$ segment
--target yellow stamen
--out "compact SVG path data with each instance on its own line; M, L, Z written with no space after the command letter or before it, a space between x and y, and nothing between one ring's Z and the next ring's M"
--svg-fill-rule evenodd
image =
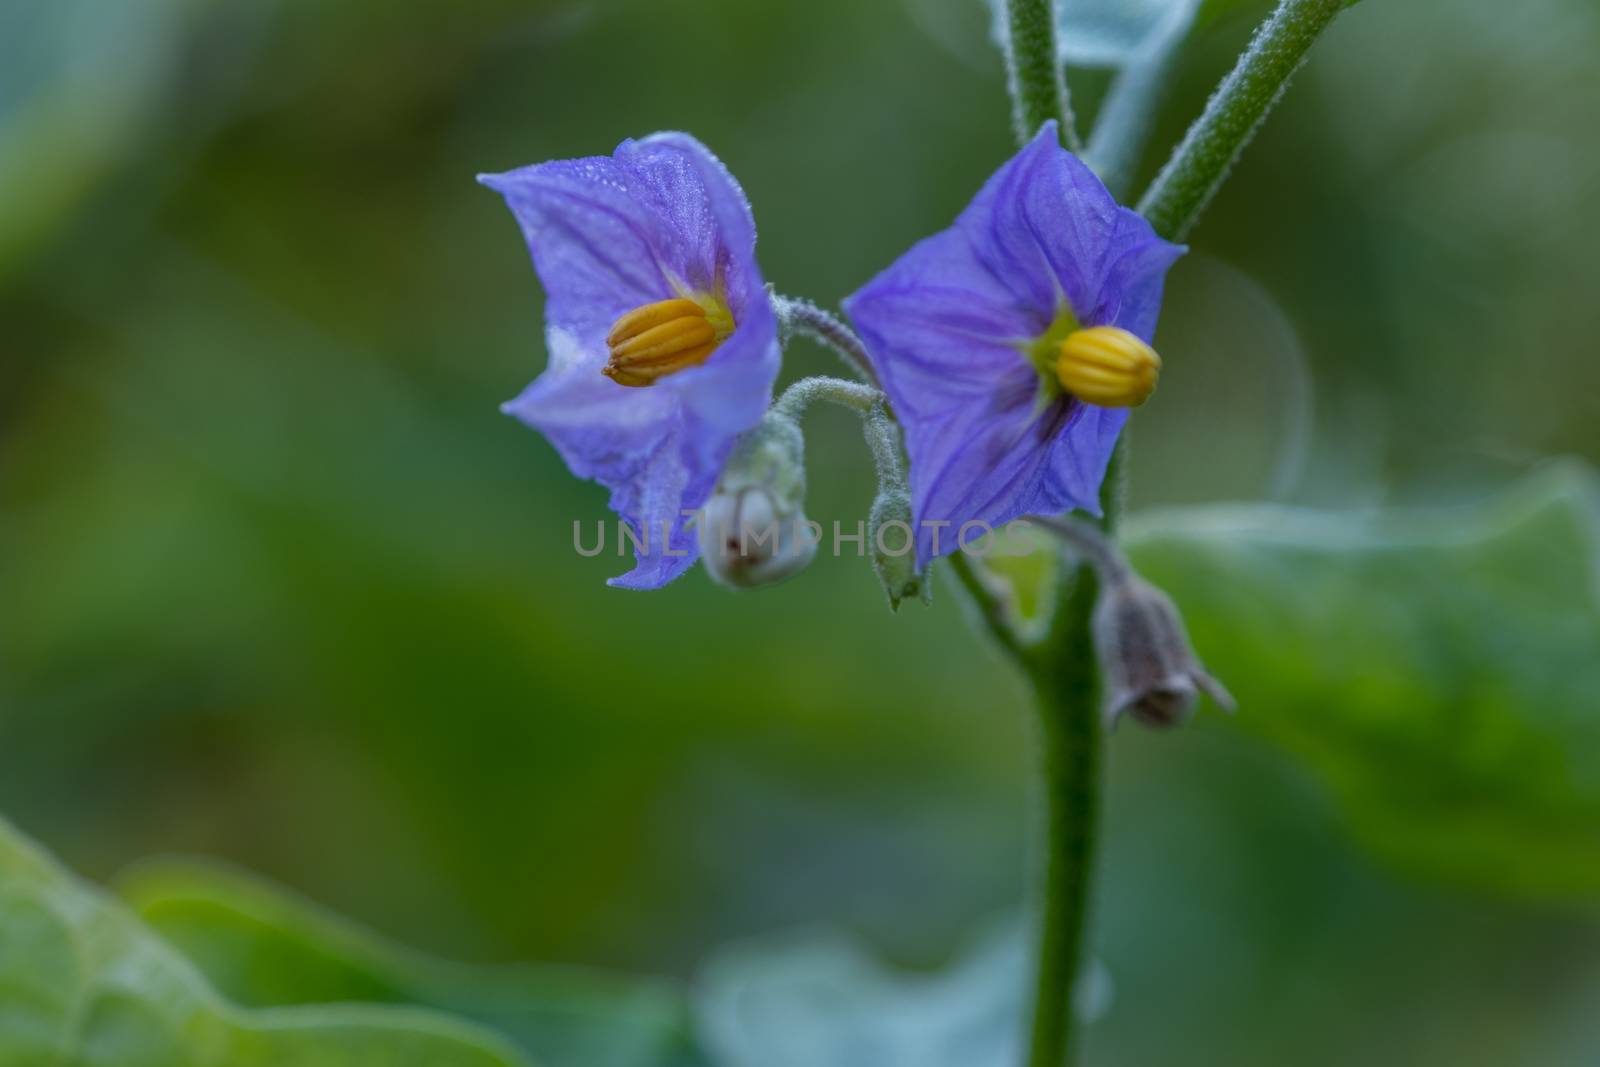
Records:
M690 316L705 317L704 309L694 301L684 298L676 298L645 305L623 314L615 323L606 338L608 345L615 345L649 329L675 319Z
M1060 384L1069 392L1086 402L1105 407L1133 407L1144 403L1155 389L1161 367L1160 357L1149 345L1128 331L1113 326L1099 326L1073 331L1060 343L1056 371Z
M660 378L704 362L732 330L723 330L711 320L706 306L691 298L674 298L642 306L622 315L606 336L610 358L602 372L620 385L637 387L648 386ZM731 320L718 306L718 321Z

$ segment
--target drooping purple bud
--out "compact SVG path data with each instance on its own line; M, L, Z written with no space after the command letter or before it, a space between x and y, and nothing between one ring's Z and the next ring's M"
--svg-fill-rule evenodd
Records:
M1154 729L1179 726L1193 714L1199 692L1204 692L1226 710L1233 711L1236 703L1221 683L1207 673L1194 654L1178 609L1166 594L1130 571L1103 587L1091 624L1105 688L1104 712L1108 725L1114 726L1123 713Z

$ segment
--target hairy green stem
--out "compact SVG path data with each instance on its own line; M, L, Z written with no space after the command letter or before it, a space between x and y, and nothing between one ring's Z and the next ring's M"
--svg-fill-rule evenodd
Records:
M865 417L882 408L885 402L884 394L873 386L829 376L814 376L801 379L788 387L772 405L772 411L797 419L810 404L819 400L845 407Z
M1088 623L1096 595L1096 583L1090 568L1078 568L1070 597L1057 608L1061 625L1042 654L1031 657L1028 672L1037 696L1042 784L1043 841L1036 933L1037 950L1028 1067L1060 1067L1075 1061L1078 981L1085 955L1092 876L1095 867L1101 780L1102 731L1095 654Z
M1280 0L1279 6L1257 32L1244 54L1222 82L1137 207L1160 235L1177 241L1187 233L1282 93L1292 75L1304 61L1307 51L1349 0Z
M799 333L831 349L864 380L876 386L877 380L863 344L853 331L843 321L813 302L800 298L787 297L774 293L771 298L773 308L785 333Z
M1046 121L1056 119L1064 145L1076 151L1080 147L1056 41L1057 0L1006 0L1004 47L1016 135L1020 145L1029 141Z
M891 488L906 491L906 473L902 453L899 429L888 413L887 405L881 400L881 393L879 403L861 416L863 433L873 458L875 472L881 490Z
M1028 645L1019 632L1018 620L1012 616L1007 591L1001 588L961 551L950 553L948 558L959 583L982 624L999 647L1019 665L1026 665L1029 653Z
M1077 989L1085 955L1098 830L1103 735L1099 671L1090 623L1099 587L1094 565L1081 561L1077 567L1062 567L1057 586L1057 602L1047 634L1018 657L1035 693L1042 753L1042 772L1040 884L1035 933L1035 965L1028 1067L1066 1067L1076 1060ZM1109 536L1120 513L1125 489L1125 448L1121 441L1114 450L1100 489L1101 517L1096 526Z
M1069 514L1064 516L1036 515L1028 517L1027 521L1048 531L1060 539L1086 564L1093 568L1100 580L1107 585L1115 585L1127 581L1132 575L1131 565L1125 555L1104 532L1101 525Z
M850 410L861 416L864 438L869 448L880 487L889 486L904 488L906 476L898 428L890 415L886 396L874 386L826 376L814 376L799 380L787 388L772 406L772 412L798 420L813 402L824 401ZM840 327L853 339L847 327Z
M1078 981L1085 955L1098 826L1103 732L1100 713L1099 678L1089 620L1099 591L1093 567L1064 568L1061 597L1048 635L1030 641L1012 612L1009 596L977 563L958 550L948 560L985 628L1021 669L1034 691L1041 778L1036 825L1042 846L1036 859L1035 958L1027 1067L1063 1067L1075 1061Z

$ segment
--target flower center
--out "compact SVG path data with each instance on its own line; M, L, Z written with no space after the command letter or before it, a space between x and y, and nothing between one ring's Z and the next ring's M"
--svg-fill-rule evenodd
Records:
M1056 375L1063 388L1086 402L1104 407L1133 407L1143 404L1155 390L1162 362L1154 349L1131 332L1112 326L1099 326L1073 331L1059 345Z
M1128 331L1112 326L1081 327L1071 309L1063 309L1045 333L1023 348L1024 355L1040 374L1042 398L1051 399L1064 390L1082 401L1104 407L1131 407L1143 404L1155 390L1161 367L1160 357L1149 345Z
M723 301L716 296L705 295L698 298L679 297L644 305L621 315L606 337L610 358L602 373L621 385L635 387L649 386L661 378L704 362L733 331L733 318Z

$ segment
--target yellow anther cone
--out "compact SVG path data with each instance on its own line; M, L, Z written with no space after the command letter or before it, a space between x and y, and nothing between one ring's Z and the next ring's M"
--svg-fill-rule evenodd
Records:
M1144 403L1155 390L1161 367L1160 357L1147 343L1128 331L1112 326L1097 326L1074 331L1061 342L1056 368L1058 378L1063 388L1085 402L1105 407L1133 407Z

